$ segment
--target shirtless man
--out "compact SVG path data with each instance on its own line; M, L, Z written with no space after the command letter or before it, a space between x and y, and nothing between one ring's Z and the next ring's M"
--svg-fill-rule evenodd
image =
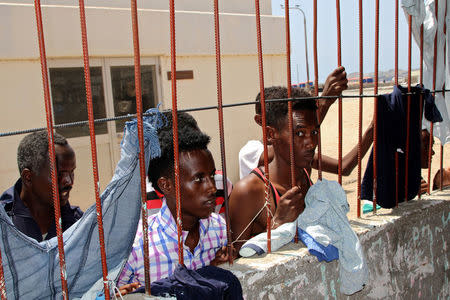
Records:
M269 169L271 188L269 200L271 212L273 216L271 227L275 228L285 223L294 221L304 209L304 198L311 184L309 176L312 167L317 167L318 161L315 151L317 144L319 123L317 119L317 112L319 108L319 115L323 118L334 99L320 100L318 109L315 100L309 99L293 101L293 125L295 161L295 187L291 188L290 175L290 168L288 110L288 102L272 102L266 103L267 132L268 143L272 147L273 158L269 164ZM230 215L233 241L238 240L235 246L238 250L244 241L257 234L266 231L267 225L266 211L263 209L265 205L265 176L263 168L255 168L249 175L243 178L236 184L230 197ZM331 96L337 96L348 86L344 68L338 68L328 77L322 95ZM357 160L357 146L343 158L344 175L356 166ZM265 88L266 99L276 99L287 98L287 89L280 87ZM337 159L323 157L322 164L322 170L337 173ZM364 135L362 149L364 154L369 148L372 138L372 127L371 125ZM303 89L292 89L292 98L312 97L310 93ZM255 121L261 125L260 117L259 96L257 99Z

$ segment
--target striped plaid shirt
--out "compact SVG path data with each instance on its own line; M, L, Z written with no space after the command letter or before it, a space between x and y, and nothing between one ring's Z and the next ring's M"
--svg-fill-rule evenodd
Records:
M158 214L148 216L149 253L150 267L150 278L151 282L170 276L178 265L178 250L176 222L167 206L165 198L163 200L162 207ZM216 253L221 247L226 245L227 240L226 231L226 225L224 219L213 212L210 217L206 219L200 219L200 235L199 242L192 253L186 245L183 246L184 256L184 264L189 269L197 269L209 265L214 258ZM145 285L145 280L143 250L142 218L139 223L138 228L132 250L127 262L119 277L118 286L138 281L141 285ZM183 244L189 232L182 231Z

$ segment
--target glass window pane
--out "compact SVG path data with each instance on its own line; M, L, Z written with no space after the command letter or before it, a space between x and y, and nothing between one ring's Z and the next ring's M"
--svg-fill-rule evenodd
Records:
M136 113L135 79L134 76L134 66L113 66L111 69L111 73L113 96L115 116L119 116ZM143 109L144 113L148 109L156 106L155 99L156 90L155 89L156 78L155 73L155 66L151 65L143 65L141 68L141 77L142 95ZM116 120L116 132L123 132L124 123L128 120Z
M74 67L72 68L49 68L50 76L52 100L55 124L59 124L80 121L84 121L88 120L84 71L83 67ZM91 79L91 83L94 117L95 119L106 118L104 95L103 86L102 71L101 67L90 67ZM67 138L85 136L89 135L89 129L88 125L79 126L64 128L58 128L56 131ZM96 134L107 134L107 124L104 122L95 125L95 130Z

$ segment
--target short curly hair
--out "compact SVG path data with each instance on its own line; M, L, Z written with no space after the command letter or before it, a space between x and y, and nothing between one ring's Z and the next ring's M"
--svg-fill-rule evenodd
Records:
M165 119L165 125L158 130L158 135L161 151L161 157L152 158L149 163L148 174L149 180L157 191L162 192L158 186L157 182L160 177L165 176L170 176L172 179L174 175L174 161L173 138L173 133L172 126L173 122L172 115L172 111L163 112ZM211 138L206 134L200 131L196 121L190 114L182 112L178 112L178 140L179 152L183 152L195 150L206 150Z
M48 144L47 131L42 130L30 134L24 137L21 141L18 147L17 154L17 159L18 167L20 174L26 167L38 175L41 170L48 162ZM63 146L68 145L67 139L58 133L54 133L54 144Z
M288 102L284 101L285 102L266 102L266 120L268 126L273 126L279 130L282 125L284 120L287 115L288 109ZM265 100L276 99L283 99L288 98L287 88L279 86L272 86L274 87L265 88L264 91ZM298 99L293 101L293 110L317 110L316 100L312 99ZM311 93L307 90L302 88L291 88L291 98L299 98L312 97ZM261 114L260 92L256 97L255 110L256 114Z

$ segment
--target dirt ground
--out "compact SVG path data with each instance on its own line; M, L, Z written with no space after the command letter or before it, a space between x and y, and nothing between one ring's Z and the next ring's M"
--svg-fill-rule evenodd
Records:
M358 143L359 104L359 98L343 98L343 157ZM337 102L332 106L322 124L321 129L322 153L331 157L337 158L338 152L338 107ZM344 190L346 191L350 208L349 218L356 218L357 214L357 186L358 168L356 167L350 175L342 178ZM370 123L373 115L373 98L363 98L363 133ZM434 150L436 154L432 157L431 181L440 166L440 150L441 146L439 140L435 138ZM450 148L444 145L444 157L443 166L446 167L450 166ZM370 149L362 161L361 177L363 177L370 151ZM337 180L339 176L328 173L323 173L323 177L329 180ZM390 93L393 87L384 87L379 89L379 94ZM344 95L358 95L360 90L347 90ZM364 94L373 94L373 88L368 88L363 91ZM422 175L425 180L428 176L428 170L422 170ZM314 170L312 176L313 181L317 180L317 171Z

